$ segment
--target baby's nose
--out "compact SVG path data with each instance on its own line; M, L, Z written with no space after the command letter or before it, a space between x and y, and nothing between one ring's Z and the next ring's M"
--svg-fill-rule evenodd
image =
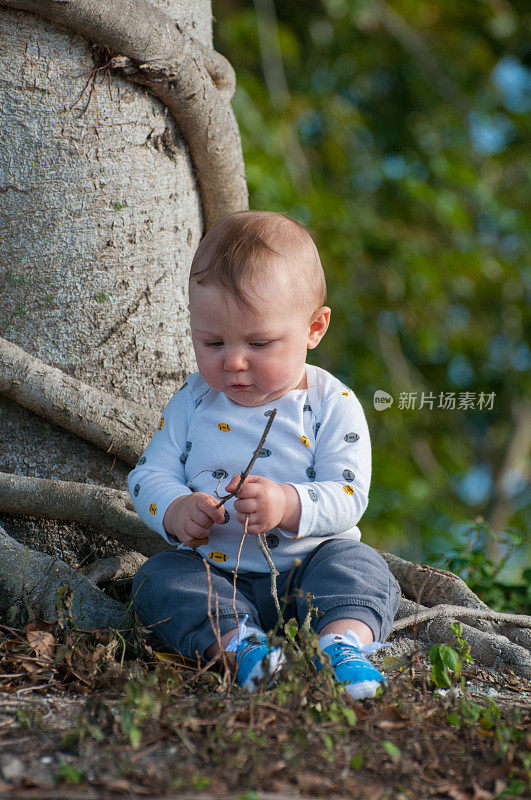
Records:
M248 368L247 360L244 351L240 349L234 349L226 353L224 366L226 371L235 372L244 370Z

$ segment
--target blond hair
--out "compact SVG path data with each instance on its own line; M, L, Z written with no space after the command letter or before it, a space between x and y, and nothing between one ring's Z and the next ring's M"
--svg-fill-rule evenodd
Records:
M326 302L326 283L324 273L316 246L303 224L281 213L262 211L243 211L231 214L216 224L201 241L194 256L190 272L190 281L194 280L199 284L213 284L226 290L248 308L255 309L248 292L258 285L265 286L269 270L282 270L293 288L294 299L310 315Z

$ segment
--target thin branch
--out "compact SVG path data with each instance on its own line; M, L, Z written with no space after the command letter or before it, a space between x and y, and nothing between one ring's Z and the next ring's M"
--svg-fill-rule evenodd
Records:
M248 524L249 518L249 514L246 517L244 529L241 540L237 556L237 560L235 568L233 572L233 590L232 605L236 620L236 626L239 631L239 616L237 612L236 605L237 576L239 567L239 563L242 549L245 537L247 533Z
M284 622L283 615L280 607L276 583L276 579L279 574L270 555L262 537L263 535L261 534L257 536L258 546L264 556L265 559L269 566L271 575L271 594L273 598L277 612L278 618L281 626L284 627Z
M253 455L248 465L242 474L235 490L222 498L220 502L215 508L219 508L229 499L236 495L237 495L260 453L272 424L274 418L277 412L277 408L274 408L270 415L259 443L253 454Z

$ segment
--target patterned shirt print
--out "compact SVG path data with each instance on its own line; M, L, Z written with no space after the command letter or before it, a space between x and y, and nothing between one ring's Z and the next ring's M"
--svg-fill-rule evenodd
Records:
M294 558L301 558L331 536L359 540L360 534L357 524L367 506L371 472L371 455L369 434L363 410L355 394L326 370L306 364L308 389L292 390L272 403L256 407L240 406L209 387L198 373L190 375L166 406L151 441L128 479L133 504L144 522L173 545L183 546L163 529L163 517L174 498L193 492L206 492L218 499L227 494L225 487L232 477L245 469L260 439L272 409L277 408L275 419L251 472L294 487L302 504L299 530L295 532L276 528L266 532L266 541L277 570L290 570ZM235 567L244 527L237 521L233 498L225 503L225 521L210 528L208 544L199 549L199 554L224 571L231 572ZM269 568L257 544L256 536L246 535L241 552L239 570L268 573Z

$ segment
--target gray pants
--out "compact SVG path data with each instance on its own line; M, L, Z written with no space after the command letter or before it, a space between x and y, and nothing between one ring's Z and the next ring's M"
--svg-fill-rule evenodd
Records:
M389 634L400 599L400 587L381 556L372 548L361 542L330 539L310 552L299 567L277 576L277 591L281 607L287 602L284 613L285 620L295 617L302 624L308 611L308 593L312 596L311 603L322 615L312 615L312 628L318 633L326 625L338 619L349 618L364 622L372 629L375 641L383 641ZM184 656L195 659L197 652L202 658L205 651L215 640L207 609L209 591L206 567L201 557L189 550L173 550L159 553L145 562L135 577L133 585L133 602L140 619L165 643ZM249 614L248 624L268 631L276 627L277 615L271 592L270 573L239 573L237 577L235 605L240 622L244 614ZM212 617L216 619L216 593L218 598L219 626L221 635L237 626L233 606L233 576L210 564L211 598Z

